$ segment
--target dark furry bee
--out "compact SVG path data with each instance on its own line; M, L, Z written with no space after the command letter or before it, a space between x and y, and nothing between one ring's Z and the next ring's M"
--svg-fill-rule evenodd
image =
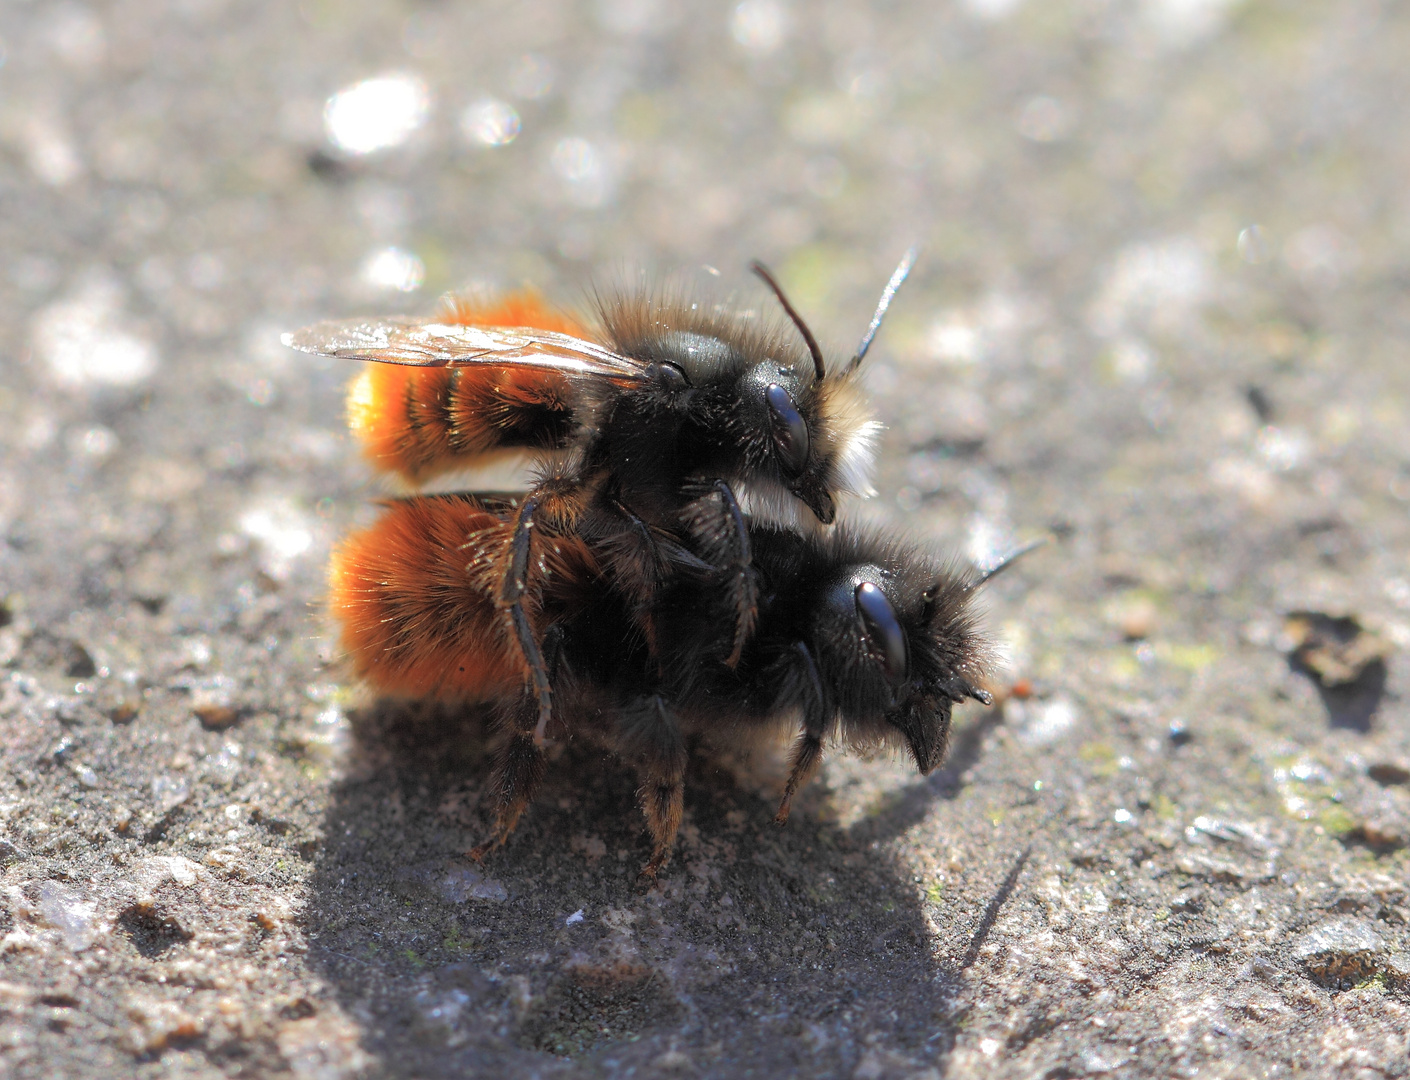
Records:
M580 535L559 537L547 553L543 587L533 593L531 616L544 629L545 666L554 691L554 732L563 735L589 734L637 765L642 781L639 797L654 843L642 875L652 880L668 859L681 818L688 743L699 736L737 744L762 734L797 731L790 771L776 821L786 822L792 797L816 767L828 739L851 745L891 744L908 752L924 775L944 759L953 705L966 699L991 700L981 686L990 650L971 611L976 588L991 576L963 572L898 540L848 526L817 536L746 520L745 529L759 586L756 628L737 658L728 632L732 602L709 561L696 561L672 576L653 602L657 639L647 646L632 603L601 570L596 545ZM358 673L380 692L424 697L430 685L442 699L497 701L504 714L490 782L499 804L493 838L474 853L479 858L508 839L546 768L542 748L517 718L524 693L514 647L496 604L495 554L512 539L521 504L448 494L394 501L375 525L344 540L332 562L333 612L342 624L342 643Z
M535 689L535 740L542 742L552 713L552 688L542 651L543 637L526 603L561 538L583 537L649 641L656 634L655 599L680 559L675 551L688 528L711 541L695 545L713 559L732 609L728 665L739 664L756 619L757 595L743 510L735 489L741 487L745 507L788 512L801 504L821 523L833 522L840 494L867 491L877 425L868 414L855 377L891 300L915 257L910 251L890 279L866 334L850 362L829 373L817 341L765 267L753 269L772 289L807 348L801 351L790 331L679 297L647 294L599 299L597 329L553 312L527 293L488 308L454 300L433 320L392 319L321 323L284 337L291 347L322 355L375 361L353 385L349 398L350 424L375 466L414 484L512 452L566 451L566 464L546 469L542 480L517 503L511 532L493 559L500 577L491 592L517 640L522 676ZM448 674L428 671L419 689L430 693Z

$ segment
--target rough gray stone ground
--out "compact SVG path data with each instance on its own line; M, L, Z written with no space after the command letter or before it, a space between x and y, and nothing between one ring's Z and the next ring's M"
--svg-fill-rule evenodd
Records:
M0 664L0 1076L416 1076L1403 1076L1410 1072L1410 826L1407 285L1410 281L1410 8L1371 0L1143 0L680 4L657 0L514 3L42 2L0 10L0 326ZM318 612L321 564L336 535L366 514L376 491L339 428L343 368L281 351L276 334L319 316L428 307L443 288L532 282L565 301L613 267L715 268L753 304L746 258L768 258L838 353L852 344L895 257L914 238L925 251L867 374L888 431L874 516L978 558L1050 531L1057 540L990 589L990 620L1029 696L961 714L951 764L924 782L896 762L835 759L785 831L769 825L778 771L696 762L678 855L654 894L631 888L645 849L628 772L576 744L563 753L510 848L479 873L461 855L484 831L477 718L360 704L339 677ZM402 145L362 156L336 152L322 126L326 97L389 70L425 80L427 119ZM491 148L472 137L505 132L506 104L523 118L517 140ZM375 285L416 271L425 283L406 294Z

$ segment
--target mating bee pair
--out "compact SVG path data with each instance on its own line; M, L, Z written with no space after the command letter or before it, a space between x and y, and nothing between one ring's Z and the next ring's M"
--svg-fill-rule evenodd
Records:
M498 821L476 858L506 841L544 774L544 740L589 733L636 764L643 783L638 795L655 845L642 876L653 879L667 861L680 823L689 743L697 736L727 743L782 729L797 732L777 822L818 763L826 741L903 746L926 774L945 756L953 703L990 698L979 685L988 649L970 614L975 588L986 578L959 571L894 538L834 523L838 498L867 490L877 428L857 387L856 372L913 257L909 252L888 284L868 329L851 361L830 372L810 330L764 267L754 266L793 324L776 325L677 296L645 293L598 300L595 329L548 310L532 295L516 295L493 307L452 300L435 319L321 323L284 338L302 351L374 361L350 388L350 424L374 466L415 485L526 450L544 455L538 483L522 495L418 495L390 502L376 524L345 539L330 566L330 605L355 673L384 695L496 704L500 722L492 776ZM816 518L811 528L764 523L759 510L783 520Z

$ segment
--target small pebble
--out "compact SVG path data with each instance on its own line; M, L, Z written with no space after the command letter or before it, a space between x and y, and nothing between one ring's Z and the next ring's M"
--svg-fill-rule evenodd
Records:
M1385 948L1385 941L1366 921L1343 917L1322 923L1303 934L1294 944L1294 957L1314 976L1321 980L1345 983L1371 977L1381 965L1381 956Z
M200 688L193 692L191 709L207 730L223 730L232 726L239 720L239 712L232 702L228 691L221 688Z
M1108 618L1120 631L1124 639L1128 641L1144 640L1152 635L1159 621L1159 612L1155 603L1148 596L1128 594L1118 599L1112 606L1108 613Z
M1385 761L1373 763L1367 767L1367 774L1371 779L1384 786L1401 785L1410 783L1410 768L1405 763Z
M460 868L450 872L439 883L439 891L444 898L453 903L463 903L470 899L477 899L501 902L508 898L507 889L500 883L492 879L484 878L480 872L469 868Z
M125 699L117 702L108 708L107 715L112 723L122 725L132 722L138 715L140 711L140 705L136 699Z
M167 775L159 775L151 781L151 792L153 801L157 804L160 813L165 814L184 803L190 797L190 787L184 778Z
M1410 952L1401 951L1393 954L1385 961L1382 969L1388 981L1399 986L1410 984Z
M93 902L84 900L67 887L57 882L49 881L39 886L38 911L46 923L57 929L69 948L76 952L84 951L93 944L98 931L96 916L97 905Z
M193 1038L203 1033L205 1023L198 1017L192 1015L171 1002L138 1000L129 1005L128 1014L135 1024L127 1033L125 1041L134 1052L148 1053L164 1049L172 1040Z
M1386 814L1365 820L1360 827L1360 835L1370 847L1389 851L1405 847L1410 844L1410 827L1405 820L1393 814Z

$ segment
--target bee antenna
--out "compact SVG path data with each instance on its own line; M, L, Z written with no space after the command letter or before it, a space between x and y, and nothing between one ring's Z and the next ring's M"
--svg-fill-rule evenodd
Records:
M782 289L770 272L760 261L755 260L751 263L750 270L765 282L773 292L805 340L814 364L818 382L825 380L826 373L824 359L816 339L807 325L788 300Z
M1011 552L986 571L975 581L969 586L971 590L977 589L983 585L1015 563L1019 558L1048 543L1049 537L1041 537Z
M854 355L844 370L844 374L849 374L859 366L869 349L882 323L896 292L908 276L914 265L918 252L917 245L912 245L905 253L890 278L881 295L877 307L868 327Z

